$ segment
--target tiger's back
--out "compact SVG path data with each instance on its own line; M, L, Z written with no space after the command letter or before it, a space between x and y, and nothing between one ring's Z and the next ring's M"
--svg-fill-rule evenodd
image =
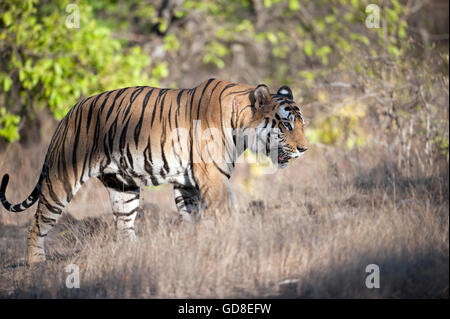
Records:
M224 89L238 86L242 90L247 90L251 87L228 82L211 79L192 89L164 89L149 87L133 87L106 92L87 98L73 107L61 124L49 148L47 165L49 169L49 177L56 175L63 183L82 184L90 177L113 173L119 171L136 179L136 184L156 185L168 182L176 182L177 175L188 176L190 154L193 141L193 129L196 121L200 121L200 125L222 129L224 124L219 119L225 117L225 112L220 110L220 104L225 103L228 96L224 96ZM176 146L178 151L175 155L172 151ZM215 101L220 101L218 108Z

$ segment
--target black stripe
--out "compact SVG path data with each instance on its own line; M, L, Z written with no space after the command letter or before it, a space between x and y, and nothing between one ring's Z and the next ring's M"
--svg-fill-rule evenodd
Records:
M117 100L127 88L122 88L124 89L119 90L114 99L111 106L110 106L105 120L105 124L107 122L114 109L115 104Z
M163 111L165 102L165 100L168 90L166 90L164 94L164 96L161 102L160 109L160 121L161 123Z
M161 142L161 154L163 161L163 168L161 168L160 174L164 179L165 175L169 173L169 167L165 154L164 150L164 146L166 141L166 125L164 121L162 129ZM164 173L163 169L164 168L165 169L165 173Z
M114 91L108 91L107 95L101 105L98 109L97 113L96 122L94 130L94 135L92 139L92 146L89 152L88 151L89 156L88 167L88 176L91 176L92 162L93 155L94 155L98 148L100 137L99 138L101 127L102 126L100 122L101 120L101 113L102 113L107 101L109 97ZM75 177L79 177L76 174ZM90 143L91 139L89 139Z
M152 116L151 121L151 127L153 124L154 119L156 112L156 106L158 103L158 102L160 99L162 93L162 89L159 89L158 96L157 95L156 100L153 106Z
M201 102L203 98L205 91L210 84L214 79L212 78L210 79L209 79L207 83L203 89L199 100L197 110L197 114L196 118L199 119L199 114L200 110ZM217 85L221 82L218 82L214 88L218 86ZM213 90L214 92L214 89ZM192 120L192 117L191 118Z
M226 144L225 143L226 138L225 136L225 132L223 124L222 109L222 96L226 90L237 85L237 84L232 83L227 85L222 89L222 90L219 95L219 103L220 113L219 111L220 122L222 134L223 140L222 138L222 143L226 151L230 158L232 158L230 154Z
M169 108L168 117L169 127L171 131L172 129L171 117L172 105L172 100L171 100Z
M77 167L76 163L77 151L81 129L80 130L82 123L82 108L78 108L76 112L75 119L76 126L75 129L75 136L72 151L72 165L74 173L74 177L76 178L78 177L77 172Z
M178 114L180 109L181 97L185 90L183 89L181 89L178 94L177 97L177 109L176 114Z
M126 118L128 115L130 111L133 106L133 104L135 100L138 96L143 90L146 87L136 87L134 91L131 93L129 101L128 107L125 112L124 117Z
M91 106L95 106L100 97L107 93L108 92L105 92L98 94L94 100L93 103L90 104L88 115L87 117L86 132L87 133L89 128L92 116L93 111L93 107Z
M139 207L138 207L134 209L129 212L113 212L113 215L118 216L129 216L133 214L138 212L139 211Z
M150 126L152 127L154 122L155 117L158 103L160 102L162 105L164 102L165 98L167 90L168 89L161 89L159 92L158 96L155 102L154 108L152 114L151 122Z
M153 174L152 160L151 149L150 141L149 139L146 147L144 150L144 168L149 175L151 179L152 184L156 186L156 185L160 185L159 184L157 180Z
M127 131L130 119L129 117L123 128L120 135L119 146L119 150L121 154L122 155L123 155L123 151L125 147Z
M139 194L140 193L136 194L136 196L128 200L124 201L124 203L129 203L136 200L139 200Z
M133 161L133 157L132 156L129 148L129 144L127 144L127 157L129 162L132 169L134 169Z
M190 111L190 119L192 119L192 111L193 103L195 95L197 88L197 87L195 88L190 90L192 93L189 105L187 106L186 104L185 109L185 120L187 117L187 107L189 107Z
M140 115L138 123L137 122L134 134L134 139L136 147L136 150L138 147L139 137L142 125L145 109L146 109L148 101L150 97L153 92L154 88L153 88L145 95L142 107L141 115Z

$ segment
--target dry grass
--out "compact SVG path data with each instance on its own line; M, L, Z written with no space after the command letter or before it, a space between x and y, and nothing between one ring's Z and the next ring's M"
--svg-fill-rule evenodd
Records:
M18 216L0 210L0 297L5 298L174 298L273 297L328 298L398 298L406 297L435 298L449 298L449 218L448 163L431 176L404 176L390 164L390 158L375 150L359 153L344 153L314 145L305 157L275 175L268 175L252 180L253 192L242 186L246 175L245 167L240 167L233 179L233 187L241 213L231 216L208 216L197 224L173 224L175 214L170 187L155 191L146 190L143 194L144 214L137 218L139 243L135 245L113 242L114 229L106 192L97 182L90 182L77 196L48 238L47 251L50 261L30 269L25 266L27 227L35 208ZM46 149L37 146L29 150L9 149L1 155L0 172L12 172L12 181L7 195L14 200L23 199L35 184ZM81 289L66 289L64 267L72 263L80 265ZM373 263L379 265L381 273L381 289L365 288L365 266ZM280 290L280 281L291 278L297 282L293 289Z

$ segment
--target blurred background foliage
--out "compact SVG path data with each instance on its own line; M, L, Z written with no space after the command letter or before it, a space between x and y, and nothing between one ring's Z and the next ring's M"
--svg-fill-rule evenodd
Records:
M296 101L301 104L310 123L307 132L310 142L317 146L334 147L347 151L357 151L365 147L378 146L397 155L399 167L410 169L416 167L426 170L436 160L449 160L448 86L448 1L395 0L391 1L319 0L225 0L99 1L89 0L69 1L8 0L0 2L0 143L36 141L44 114L60 120L79 98L117 87L140 85L176 87L192 87L209 77L213 77L253 84L264 82L274 90L283 85L292 86ZM372 12L369 4L376 4L380 10L379 28L368 28L365 21ZM68 28L67 20L73 18L73 3L79 14L79 28Z

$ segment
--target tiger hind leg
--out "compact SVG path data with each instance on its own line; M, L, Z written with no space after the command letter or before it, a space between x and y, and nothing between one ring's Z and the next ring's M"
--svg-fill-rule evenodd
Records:
M129 186L120 181L116 176L110 175L99 178L106 187L108 191L113 212L116 229L116 240L126 239L136 241L136 238L134 226L135 219L138 213L142 209L139 207L140 197L140 188L135 185Z
M49 231L54 227L65 208L68 203L66 200L60 200L53 196L51 201L48 201L44 192L40 197L38 207L29 230L28 241L28 265L29 265L47 260L44 248L45 239Z
M136 240L134 225L135 219L139 210L140 210L139 203L139 191L130 191L124 192L113 189L108 189L109 194L112 207L116 227L116 231L117 239L130 239L134 241Z

